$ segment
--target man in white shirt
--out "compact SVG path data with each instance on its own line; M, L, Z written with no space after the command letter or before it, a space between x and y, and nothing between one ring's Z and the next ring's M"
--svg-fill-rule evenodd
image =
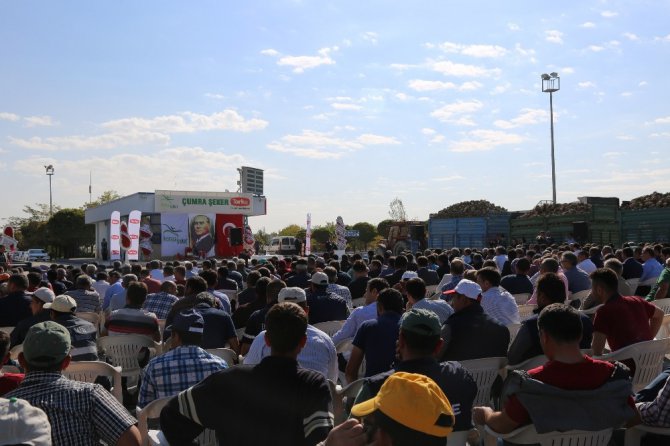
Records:
M482 290L482 297L481 304L485 313L500 323L506 326L512 324L520 323L520 318L517 304L513 296L505 290L499 287L501 276L500 272L494 268L490 267L480 269L477 273L477 282Z
M365 305L354 309L349 316L340 330L333 335L332 339L335 345L346 339L353 338L363 322L377 318L377 309L376 304L377 298L380 292L389 287L388 282L382 278L375 278L369 280L366 286L366 290L364 295L365 301Z
M98 272L96 275L96 281L92 284L92 288L97 292L98 292L99 296L104 297L107 290L111 285L108 282L108 274L105 272Z
M334 343L328 335L309 324L307 330L307 342L298 355L297 360L301 367L317 371L321 373L328 379L336 382L339 374L338 367L337 355ZM265 336L265 330L256 336L244 360L244 364L258 365L263 358L271 355L271 348ZM306 295L304 290L296 287L290 287L281 289L278 296L278 303L287 302L293 302L300 306L308 313L308 309Z

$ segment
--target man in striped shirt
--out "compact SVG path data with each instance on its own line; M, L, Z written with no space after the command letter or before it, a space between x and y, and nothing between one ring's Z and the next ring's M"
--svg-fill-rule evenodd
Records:
M152 338L156 341L160 341L160 337L158 321L156 315L143 309L142 308L147 296L147 288L145 284L140 282L132 282L127 286L126 305L124 308L113 311L109 317L105 322L105 328L109 335L136 334L145 335Z
M242 446L251 446L268 444L313 446L325 439L333 424L333 415L329 410L331 399L327 380L322 374L299 367L296 358L306 342L307 316L304 310L294 303L283 302L277 304L268 312L266 320L266 341L271 348L271 356L265 357L258 365L233 367L213 374L171 399L161 414L161 428L169 444L189 444L205 428L215 430L219 444Z
M94 312L99 313L102 309L102 300L98 292L91 288L92 284L91 278L84 274L82 274L77 277L75 284L76 289L64 293L73 297L77 304L77 311L82 312Z

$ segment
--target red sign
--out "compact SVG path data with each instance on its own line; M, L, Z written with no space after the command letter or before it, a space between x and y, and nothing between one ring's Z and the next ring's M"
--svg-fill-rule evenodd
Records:
M250 205L250 199L245 197L235 197L230 199L231 205L234 206L246 207Z
M128 221L132 224L139 224L140 222L140 220L138 219L131 219Z
M120 254L120 251L118 250L112 250L112 254Z
M118 240L120 238L119 235L112 235L111 238L113 240Z
M121 223L118 221L120 220L113 219L112 218L111 222L113 225Z
M128 250L127 253L128 251L128 255L134 255L138 254L138 251L136 250Z
M131 235L130 236L131 240L135 240L138 239L138 235L134 234L133 234Z

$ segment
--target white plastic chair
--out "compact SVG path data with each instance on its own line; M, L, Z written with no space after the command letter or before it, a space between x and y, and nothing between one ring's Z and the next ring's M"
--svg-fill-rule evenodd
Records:
M75 316L91 323L95 326L97 333L100 333L101 327L100 323L101 317L99 313L93 312L76 312Z
M522 325L523 324L519 323L517 324L511 324L507 325L507 327L510 333L510 340L509 345L511 345L519 331Z
M98 376L112 376L113 386L111 390L112 395L121 403L123 403L121 367L116 367L101 361L72 361L66 369L61 373L68 378L75 381L94 383Z
M642 436L647 433L657 434L666 436L670 437L670 428L653 427L641 424L630 428L626 429L624 442L625 446L640 446Z
M626 282L632 291L634 293L637 288L639 284L639 278L633 278L626 280Z
M647 286L651 287L655 285L658 279L658 277L654 277L638 283L638 287L641 286Z
M641 342L627 346L618 350L595 358L601 360L610 361L632 359L635 364L635 372L632 381L634 393L639 391L652 381L661 371L663 366L663 358L670 350L670 338L661 339Z
M355 399L364 383L364 379L359 379L343 387L339 386L329 379L328 381L333 407L334 421L336 426L346 420L346 403L345 398L350 399Z
M507 434L501 434L494 431L488 426L484 427L487 435L503 439L511 443L518 444L535 444L539 443L542 446L607 446L612 435L613 429L611 428L599 431L590 431L572 430L564 432L550 432L542 434L538 434L533 425L528 425L519 428Z
M460 361L461 365L471 373L477 384L477 394L472 406L490 406L490 398L491 388L496 378L500 372L507 364L507 358L503 357L488 358Z
M600 304L585 310L577 310L582 314L587 315L589 316L595 314L597 311L603 304Z
M237 353L231 349L227 348L212 348L210 349L206 349L207 352L213 355L225 360L229 367L236 365L239 361Z
M670 298L665 298L663 299L655 300L650 303L652 303L664 311L664 314L670 314Z
M342 339L336 346L336 349L337 353L341 353L350 352L352 348L352 346L353 338Z
M0 327L0 331L2 331L8 334L8 335L11 334L15 327L11 326L3 326L5 327Z
M12 348L11 349L9 353L10 355L10 359L14 360L18 360L18 355L23 351L23 347L22 344L17 344L19 345L16 345Z
M172 397L165 397L152 401L143 408L137 408L136 413L137 419L143 446L152 445L168 445L165 437L161 435L160 431L148 431L148 419L159 419L161 411L167 404ZM197 438L199 446L214 446L218 445L214 430L205 429Z
M571 295L570 300L570 301L579 300L580 304L579 307L581 307L584 301L589 295L591 293L591 289L586 289L588 290L583 290L578 292Z
M141 373L141 369L138 360L138 353L143 346L154 350L154 354L160 351L161 345L146 336L134 334L128 334L126 335L105 336L98 338L98 348L102 350L105 357L111 361L112 365L121 367L121 373L122 377L130 378L135 384Z
M432 298L435 293L436 295L437 285L427 285L426 288L426 292L425 297L430 299L431 298Z
M656 339L661 339L670 337L670 314L665 314L660 328L659 331L656 336Z
M522 362L518 364L508 365L507 368L509 370L522 370L527 371L540 366L546 363L549 359L544 355L539 355Z
M519 305L518 308L520 320L523 321L529 318L530 317L534 314L533 311L538 307L535 305L531 304L529 305Z
M344 320L340 321L327 321L314 324L313 326L329 335L331 337L341 329L345 322Z
M517 304L518 305L525 305L530 298L531 294L529 293L520 293L516 294L513 294L513 298L514 297Z
M365 297L361 297L352 300L352 307L355 308L362 306L365 306Z

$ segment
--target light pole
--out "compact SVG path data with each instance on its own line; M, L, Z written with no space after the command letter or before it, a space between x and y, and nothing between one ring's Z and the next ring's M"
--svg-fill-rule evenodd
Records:
M44 166L46 171L46 175L49 176L49 187L50 203L49 201L50 207L50 218L53 214L52 195L52 177L54 173L54 168L51 164L47 166Z
M553 92L560 90L560 78L557 72L553 72L549 74L541 74L542 84L542 92L549 93L550 95L550 117L551 139L551 151L552 173L553 199L553 204L556 204L556 184L555 163L554 140L554 131L553 108Z

